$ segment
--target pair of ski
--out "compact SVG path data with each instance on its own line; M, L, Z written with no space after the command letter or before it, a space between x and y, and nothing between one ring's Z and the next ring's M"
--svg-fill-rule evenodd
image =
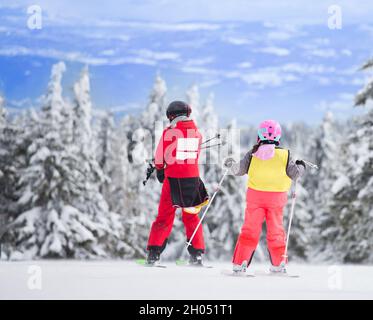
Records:
M295 274L283 273L276 273L264 271L255 271L254 273L234 272L235 271L225 269L220 272L224 275L232 277L244 277L253 278L259 276L275 277L286 278L299 278L300 276Z
M175 262L177 266L187 267L196 268L214 268L210 265L193 265L189 264L189 262L185 260L176 260ZM148 264L146 260L147 259L138 259L140 260L136 260L136 263L140 265L142 265L146 267L166 268L167 268L167 265L162 264L158 262L154 264Z
M222 275L234 277L247 277L252 278L258 276L278 277L287 278L299 278L299 275L286 273L274 273L263 271L255 271L255 273L236 273L231 270L225 269L221 271ZM183 260L176 260L176 265L178 266L196 268L213 268L213 266L209 265L190 265L187 261ZM163 264L159 263L156 263L151 265L147 264L146 260L144 259L140 259L135 262L138 264L146 267L167 268L167 266Z

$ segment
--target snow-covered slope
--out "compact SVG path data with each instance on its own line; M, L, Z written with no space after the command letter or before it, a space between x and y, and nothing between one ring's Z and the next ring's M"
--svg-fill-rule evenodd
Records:
M65 260L27 262L0 262L0 299L223 299L227 300L232 299L373 299L373 267L367 266L322 266L296 265L290 264L289 271L300 274L300 278L295 279L266 277L246 278L237 278L221 275L221 269L231 268L229 263L214 263L214 269L200 269L177 266L173 264L167 264L167 269L142 267L131 261L69 261ZM252 270L265 270L267 265L254 265ZM41 290L35 289L40 284Z

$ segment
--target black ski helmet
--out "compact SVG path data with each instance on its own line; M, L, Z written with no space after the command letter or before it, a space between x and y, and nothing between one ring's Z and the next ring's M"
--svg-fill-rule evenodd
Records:
M191 107L186 103L182 101L174 101L169 104L169 105L166 112L167 118L171 121L177 117L180 116L185 116L189 117L192 111Z

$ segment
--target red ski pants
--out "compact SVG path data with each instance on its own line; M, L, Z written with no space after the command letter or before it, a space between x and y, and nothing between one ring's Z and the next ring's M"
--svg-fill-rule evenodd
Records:
M176 209L172 203L170 185L167 177L164 181L159 205L158 214L152 225L148 241L148 248L151 246L157 246L162 247L171 232L175 216ZM190 214L182 211L182 220L185 226L186 238L190 239L200 220L199 219L198 214ZM204 250L203 228L201 223L193 239L192 244L194 249Z
M262 224L265 219L267 228L267 244L272 264L277 267L283 260L286 238L283 223L283 209L287 202L287 192L267 192L254 190L249 188L247 191L247 203L244 222L235 249L232 263L241 265L245 260L250 263L259 241L262 229Z

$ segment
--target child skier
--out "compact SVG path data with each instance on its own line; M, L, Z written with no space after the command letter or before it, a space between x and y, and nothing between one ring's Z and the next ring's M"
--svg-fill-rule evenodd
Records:
M148 253L147 264L153 265L160 260L160 256L166 246L168 238L171 232L177 207L182 209L182 220L185 227L186 235L188 242L199 222L198 214L203 206L208 202L208 195L204 185L199 176L199 169L198 162L202 137L190 115L192 111L189 105L181 101L174 101L167 107L167 117L170 121L170 126L165 129L161 139L156 150L155 159L155 165L157 172L157 178L163 185L158 212L156 219L152 224L147 247ZM190 255L189 263L193 265L202 265L202 255L204 252L204 242L202 226L200 226L197 231L191 245L188 248Z
M281 130L280 124L273 120L266 120L259 125L257 143L245 156L239 163L235 163L234 159L228 158L224 164L234 175L241 176L248 174L247 203L244 222L236 246L233 257L233 273L245 272L251 261L259 241L263 222L265 219L267 226L267 244L271 262L270 272L277 273L286 273L285 264L288 260L284 257L286 240L283 224L283 209L287 202L287 194L291 186L291 181L299 178L305 172L305 164L302 160L292 161L289 150L280 148Z

